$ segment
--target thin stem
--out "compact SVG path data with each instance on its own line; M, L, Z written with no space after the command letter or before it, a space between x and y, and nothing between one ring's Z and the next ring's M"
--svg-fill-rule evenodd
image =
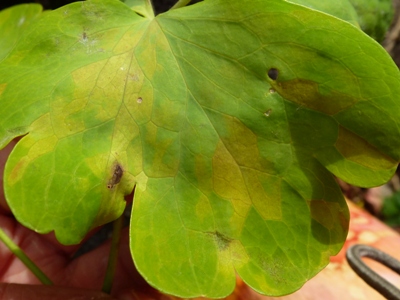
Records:
M111 293L112 286L117 263L118 253L121 233L123 226L124 215L122 214L118 219L113 222L113 229L111 245L106 273L105 278L103 284L102 291L109 294Z
M6 234L0 227L0 239L16 257L20 259L24 264L43 284L48 285L52 285L53 283L52 282L35 263L27 256L23 250L16 245Z
M172 6L170 10L180 8L185 6L191 2L191 0L178 0L178 1L173 7Z

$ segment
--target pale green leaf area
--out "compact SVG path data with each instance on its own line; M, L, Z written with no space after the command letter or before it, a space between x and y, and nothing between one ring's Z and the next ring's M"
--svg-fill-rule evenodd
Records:
M299 4L331 15L339 18L353 24L354 25L358 26L358 19L357 12L348 0L320 1L322 0L285 0L288 2ZM360 2L368 1L370 0L360 0Z
M0 11L0 62L8 54L17 42L21 35L24 30L26 30L33 21L39 17L42 11L42 7L38 4L23 4L19 5Z
M392 0L348 0L354 7L358 15L358 21L362 30L375 39L380 42L384 39L386 33L391 23L394 16L394 11L393 4Z
M134 11L143 16L150 19L154 18L154 14L150 0L120 0L123 2Z
M124 196L135 190L130 232L130 245L133 258L138 270L149 283L164 292L184 297L224 297L233 291L236 274L261 294L280 295L293 292L328 264L329 258L340 250L346 237L349 218L348 209L332 173L350 183L362 186L382 185L393 174L400 156L399 104L396 97L400 94L400 77L397 68L383 49L373 40L349 23L305 7L278 0L210 0L170 11L152 18L142 12L138 14L120 1L96 0L72 4L45 14L28 28L18 44L0 65L0 139L2 148L14 137L24 135L10 155L5 170L5 193L13 213L22 224L41 233L54 231L60 242L67 244L79 243L89 229L117 218L125 207Z

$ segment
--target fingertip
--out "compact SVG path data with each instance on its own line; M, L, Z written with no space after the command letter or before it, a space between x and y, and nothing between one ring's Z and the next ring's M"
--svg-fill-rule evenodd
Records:
M0 299L5 300L18 300L22 299L39 300L71 300L75 299L84 300L116 300L116 299L108 295L98 291L89 290L83 289L60 287L55 286L35 285L14 284L10 283L0 283Z

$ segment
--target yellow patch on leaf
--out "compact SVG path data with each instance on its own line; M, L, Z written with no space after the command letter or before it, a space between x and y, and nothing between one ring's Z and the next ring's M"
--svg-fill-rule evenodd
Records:
M271 82L271 84L276 91L284 98L307 108L322 112L328 115L333 115L355 104L359 99L347 95L333 90L329 95L320 93L318 83L309 80L301 79L295 79L281 82Z
M7 83L2 83L4 84L0 84L0 97L1 95L4 91L6 89Z
M222 142L219 142L213 158L213 183L214 191L221 197L231 200L236 213L243 217L246 215L251 205L249 194L240 169L237 163L228 151Z
M242 173L244 174L249 193L250 193L252 203L259 214L264 220L278 220L282 219L281 194L281 180L279 177L268 175L251 169L247 169Z
M372 169L391 169L397 162L385 155L381 152L375 147L357 135L340 126L337 140L335 144L336 149L347 159L365 167Z

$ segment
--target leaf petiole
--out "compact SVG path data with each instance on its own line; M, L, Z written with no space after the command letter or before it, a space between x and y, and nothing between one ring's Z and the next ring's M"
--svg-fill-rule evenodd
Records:
M191 2L191 0L178 0L178 2L173 5L170 9L170 10L180 8L185 6Z
M48 285L52 285L53 283L52 282L43 272L25 253L21 248L17 246L4 231L0 228L0 239L16 257L18 257L24 264L43 284Z
M119 246L120 239L123 226L124 215L123 214L113 222L113 229L111 245L106 273L103 284L102 291L108 294L110 294L112 288L113 282L117 261Z

